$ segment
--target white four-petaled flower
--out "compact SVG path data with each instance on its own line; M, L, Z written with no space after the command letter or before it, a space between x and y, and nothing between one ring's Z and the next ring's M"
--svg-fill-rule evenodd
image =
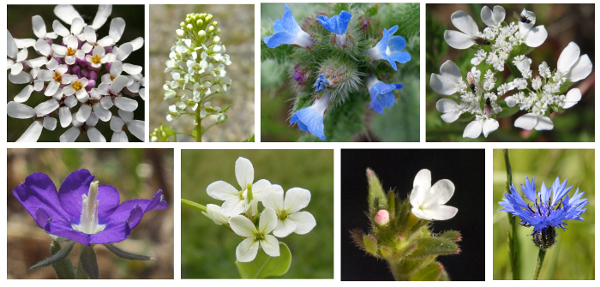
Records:
M272 185L264 191L262 202L265 208L272 208L277 213L277 226L272 234L278 237L285 237L294 232L298 234L305 234L311 231L316 225L316 221L313 215L306 211L299 211L309 205L311 197L310 191L298 187L289 189L285 195L283 189L280 185Z
M246 238L236 247L236 257L238 262L249 262L254 260L260 246L269 256L276 257L280 256L279 242L275 236L268 234L276 228L277 224L277 216L274 210L270 208L266 208L261 214L258 229L251 220L244 216L240 215L236 215L229 220L230 228L237 234Z

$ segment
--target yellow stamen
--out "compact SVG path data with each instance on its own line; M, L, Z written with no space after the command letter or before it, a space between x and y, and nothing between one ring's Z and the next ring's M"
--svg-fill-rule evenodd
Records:
M74 54L78 51L75 49L71 49L73 48L69 47L67 52L67 56L71 56L76 55Z
M61 83L62 81L62 75L58 72L55 71L55 76L54 74L53 79L57 82Z
M75 81L72 85L73 89L76 91L78 91L82 89L82 83L79 81Z
M91 60L92 60L92 63L97 64L101 64L101 57L98 55L94 55Z

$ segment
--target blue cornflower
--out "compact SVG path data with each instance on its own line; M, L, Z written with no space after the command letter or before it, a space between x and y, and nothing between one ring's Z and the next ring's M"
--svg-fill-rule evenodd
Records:
M320 92L324 90L327 86L331 85L330 81L329 81L325 75L326 74L320 74L317 79L313 87L315 87L315 92Z
M384 29L382 39L378 42L376 46L367 51L366 53L371 59L375 60L379 60L383 59L389 62L394 70L398 70L395 62L404 63L410 61L411 57L409 53L405 51L401 51L406 47L406 41L403 37L399 36L392 36L398 29L398 24L388 30Z
M275 33L274 35L268 36L263 39L264 43L270 48L274 48L282 44L293 44L304 47L312 47L314 41L309 34L302 30L294 18L287 4L285 4L285 12L281 19L276 20L273 24L273 28Z
M310 106L297 111L292 116L290 120L291 124L298 122L298 127L303 131L307 131L318 137L322 140L325 140L326 138L323 131L324 129L323 119L325 110L326 110L329 104L330 95L327 93L320 98L315 99L314 103Z
M369 108L373 108L377 112L381 114L383 113L385 107L389 108L393 106L396 97L392 90L404 88L404 85L399 83L389 84L380 81L371 74L367 80L367 87L369 91L371 98L371 102Z
M336 34L336 37L339 45L346 45L346 36L347 28L352 16L351 12L345 11L341 11L339 15L336 15L330 18L322 15L317 17L317 21L323 25L325 29L331 32Z
M585 192L580 193L578 188L572 198L569 198L568 193L573 187L566 187L567 180L561 183L557 176L553 184L549 189L543 182L539 193L535 191L535 177L531 181L526 177L525 185L521 184L521 188L526 198L533 202L531 203L526 203L517 191L513 184L510 188L511 194L505 194L505 198L499 204L505 208L499 210L519 216L521 220L520 224L527 227L533 226L534 243L542 248L546 249L554 243L555 228L561 228L566 231L567 220L585 220L579 216L587 209L583 207L588 204L588 199L581 197Z

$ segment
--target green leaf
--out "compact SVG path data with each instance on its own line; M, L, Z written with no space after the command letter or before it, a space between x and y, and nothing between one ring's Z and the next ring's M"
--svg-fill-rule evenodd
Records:
M31 269L35 269L41 267L49 266L50 265L58 262L64 259L72 250L75 243L75 242L72 241L67 244L64 246L66 247L61 249L50 257L38 263L31 267L29 268Z
M249 139L242 141L244 142L255 142L255 135L254 135Z
M236 261L235 263L242 278L245 279L258 279L281 276L287 272L291 264L292 257L288 246L284 243L280 242L280 257L272 257L261 251L259 252L254 260L250 262L240 262Z
M96 255L94 249L93 251L93 246L83 246L80 252L79 261L80 269L91 279L98 279L99 275L99 270Z
M228 105L220 111L222 112L220 113L225 113L231 106L231 105L232 104Z
M414 241L417 245L417 249L408 256L411 258L415 258L434 255L445 255L456 254L459 250L458 246L450 240L439 238L421 238Z
M459 231L452 230L448 230L438 235L437 238L441 238L450 240L455 241L459 241L462 239Z
M131 260L153 260L154 258L149 256L141 255L127 252L113 245L113 244L108 243L103 245L114 254L121 258Z
M72 264L69 258L65 257L65 258L52 264L53 269L55 270L58 279L74 279L76 275ZM51 245L51 254L54 255L61 251L61 246L58 241L53 241Z
M516 105L513 107L508 107L504 101L497 101L497 104L501 105L502 111L495 116L498 118L502 118L511 116L518 112L520 110L518 106Z
M429 264L423 268L413 274L410 279L412 281L436 281L439 279L442 269L440 265L436 262L434 261Z

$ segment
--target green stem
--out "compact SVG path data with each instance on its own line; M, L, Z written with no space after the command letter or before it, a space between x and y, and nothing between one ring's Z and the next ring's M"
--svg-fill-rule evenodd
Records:
M182 204L186 205L193 208L200 210L202 212L207 212L207 210L206 206L204 206L195 202L189 200L183 199L181 199Z
M201 108L197 108L196 111L195 117L195 121L197 124L195 128L196 130L196 142L201 142L202 140L202 133L203 135L201 123L202 119L201 120L200 114Z
M519 279L518 258L518 251L517 253L518 244L516 236L516 218L511 213L507 213L509 225L508 240L510 270L511 276L513 280ZM509 159L508 150L503 149L505 161L507 174L507 181L506 192L509 193L511 188L509 187L513 185L512 176L512 172Z
M543 262L545 257L546 252L547 251L540 248L539 251L533 276L533 280L538 280L538 279Z

